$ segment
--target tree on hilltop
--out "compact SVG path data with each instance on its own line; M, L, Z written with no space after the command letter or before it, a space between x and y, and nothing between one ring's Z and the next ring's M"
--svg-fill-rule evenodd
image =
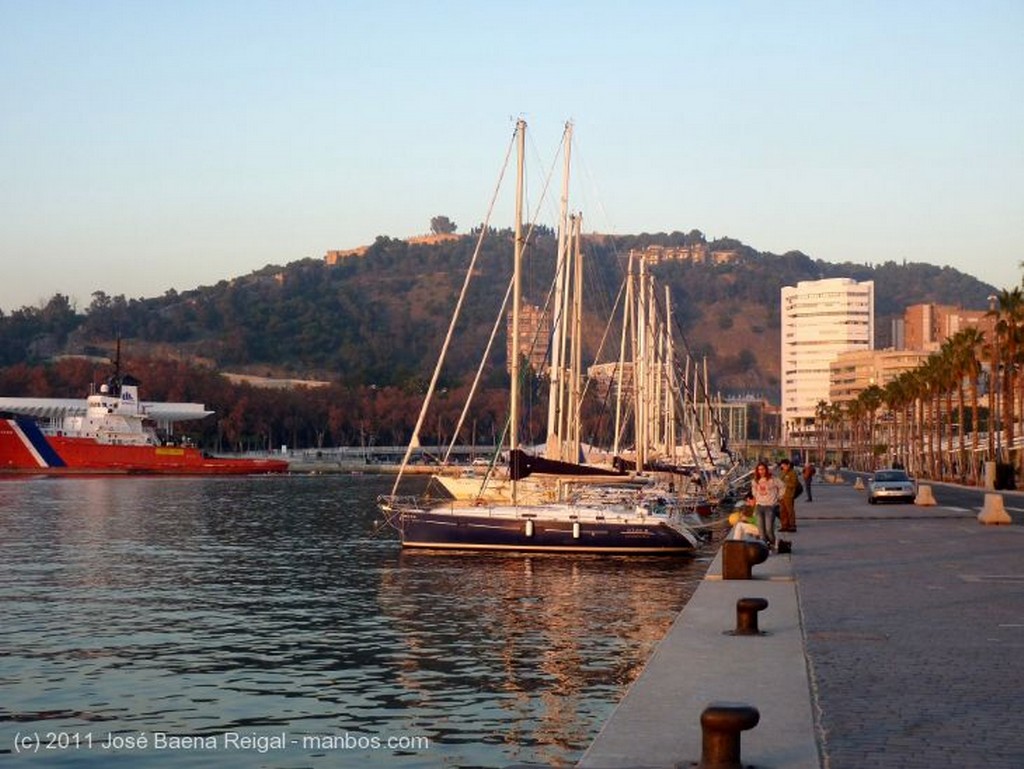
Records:
M436 235L445 234L452 234L457 230L457 225L446 216L439 215L431 218L430 229L431 233Z

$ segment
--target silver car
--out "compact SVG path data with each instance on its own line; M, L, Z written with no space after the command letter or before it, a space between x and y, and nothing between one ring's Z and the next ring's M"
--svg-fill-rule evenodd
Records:
M916 483L904 470L892 469L876 471L868 483L867 499L870 504L887 501L906 502L914 502L917 492Z

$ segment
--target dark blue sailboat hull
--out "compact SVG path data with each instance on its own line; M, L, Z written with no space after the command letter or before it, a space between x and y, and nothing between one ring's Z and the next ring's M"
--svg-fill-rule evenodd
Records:
M399 523L402 545L409 548L509 550L513 551L542 552L661 555L676 555L693 553L697 547L687 536L662 521L654 520L642 523L606 521L579 521L551 520L527 515L517 518L427 510L401 513Z

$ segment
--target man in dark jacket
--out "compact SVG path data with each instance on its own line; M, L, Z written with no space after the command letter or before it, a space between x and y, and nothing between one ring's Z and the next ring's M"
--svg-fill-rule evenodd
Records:
M797 488L800 482L798 476L789 459L784 459L779 463L780 469L780 479L786 487L779 500L780 514L780 532L796 532L795 499L797 492Z

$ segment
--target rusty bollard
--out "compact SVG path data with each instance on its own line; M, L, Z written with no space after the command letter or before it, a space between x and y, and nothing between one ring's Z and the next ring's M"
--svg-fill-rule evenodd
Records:
M722 578L726 580L751 579L752 575L751 571L753 566L766 561L770 552L768 547L765 543L758 540L728 540L723 544L722 565Z
M758 723L761 716L755 707L739 703L711 702L701 714L702 740L702 754L697 769L742 769L740 751L740 732L754 728Z
M769 606L767 599L761 598L745 597L738 600L736 606L736 627L731 635L761 635L758 625L758 613Z

